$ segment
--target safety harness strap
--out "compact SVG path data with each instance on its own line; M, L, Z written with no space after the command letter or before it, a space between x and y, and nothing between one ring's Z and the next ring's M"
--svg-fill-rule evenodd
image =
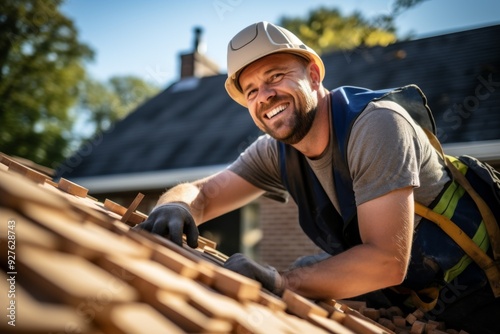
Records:
M473 188L470 183L466 178L453 164L446 156L438 140L434 134L426 129L424 130L432 145L438 152L443 160L446 162L446 165L452 174L455 181L463 187L475 202L480 212L490 239L490 243L493 253L494 260L500 260L500 228L491 210L485 202Z
M438 139L429 131L424 129L431 143L445 162L455 181L463 187L475 202L480 212L488 234L490 243L493 251L495 261L492 260L470 237L448 218L436 212L415 201L415 213L433 222L437 225L461 247L468 256L472 258L485 273L488 279L495 297L500 297L500 266L498 262L500 254L500 229L493 214L488 206L472 187L463 174L458 170L444 153Z
M418 202L415 202L415 213L433 222L438 226L463 249L465 253L475 261L481 269L483 269L489 281L495 297L500 297L500 269L490 257L477 245L474 242L470 237L448 218L431 210Z

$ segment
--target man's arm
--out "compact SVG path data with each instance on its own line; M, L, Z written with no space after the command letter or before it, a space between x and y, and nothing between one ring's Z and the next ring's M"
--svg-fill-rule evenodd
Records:
M282 274L284 286L308 298L333 298L337 299L353 297L379 289L400 284L404 280L410 256L413 228L414 213L413 204L413 187L407 187L392 192L362 204L358 208L358 220L361 238L363 243L344 252L308 267L299 268Z
M192 247L197 247L199 235L197 225L223 214L243 206L264 193L264 191L256 187L228 169L219 173L192 183L184 183L172 188L161 196L157 204L146 221L133 228L137 230L145 230L168 238L178 245L182 245L182 234L186 235L187 244Z
M256 187L235 173L228 170L223 171L203 179L190 183L179 184L163 194L159 199L156 207L172 202L183 203L188 207L197 225L243 206L262 195L265 191Z

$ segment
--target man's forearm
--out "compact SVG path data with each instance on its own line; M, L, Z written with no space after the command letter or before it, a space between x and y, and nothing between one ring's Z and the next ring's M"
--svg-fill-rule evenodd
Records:
M283 273L285 288L292 290L307 298L318 299L332 298L337 299L349 298L390 286L399 284L401 277L400 272L401 264L390 255L369 245L359 245L340 254L306 267L299 268Z
M202 198L202 194L199 188L195 184L189 183L182 183L172 188L160 196L156 206L160 206L167 203L178 202L184 203L188 206L191 213L197 224L201 224L201 218L203 213L204 205Z

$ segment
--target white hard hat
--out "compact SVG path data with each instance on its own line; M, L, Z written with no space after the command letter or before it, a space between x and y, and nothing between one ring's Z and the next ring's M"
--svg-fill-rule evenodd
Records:
M225 87L230 97L243 106L247 107L246 100L238 83L240 71L253 62L263 57L271 54L284 52L296 54L316 63L320 71L320 81L324 79L325 71L324 65L318 54L312 49L306 45L296 36L286 29L264 21L250 25L235 35L228 45L227 58L227 65L228 77L225 83Z

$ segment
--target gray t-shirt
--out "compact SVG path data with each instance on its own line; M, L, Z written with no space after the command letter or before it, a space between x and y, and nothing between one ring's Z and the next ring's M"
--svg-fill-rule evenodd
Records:
M356 204L358 205L386 194L394 190L410 186L414 187L415 200L428 206L439 194L449 179L442 162L429 142L424 132L401 106L391 101L377 101L369 104L353 125L347 148L348 165L353 182ZM267 135L263 135L247 148L233 164L228 168L254 185L266 191L269 197L284 201L289 197L281 181L277 141ZM332 159L332 139L320 158L307 160L335 207L340 212L334 185Z

